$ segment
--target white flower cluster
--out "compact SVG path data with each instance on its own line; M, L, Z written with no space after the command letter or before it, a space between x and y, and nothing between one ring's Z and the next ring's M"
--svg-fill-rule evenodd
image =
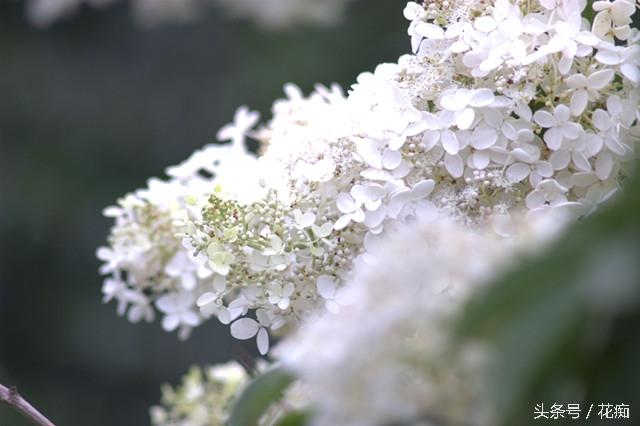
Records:
M525 210L528 216L584 216L616 191L635 152L639 134L640 33L628 23L635 7L629 8L627 0L593 3L596 13L592 27L582 15L586 3L575 0L532 1L440 0L421 4L410 2L405 9L414 53L402 56L397 63L379 65L373 73L362 73L346 97L338 87L319 87L307 98L293 84L284 87L288 98L274 102L272 121L253 132L257 117L245 109L239 110L234 124L221 129L220 138L234 140L232 155L223 158L200 153L168 173L174 178L161 186L178 190L142 191L113 211L117 217L110 241L112 247L99 255L108 262L102 271L113 275L105 285L106 298L116 297L133 320L151 314L151 302L165 315L163 325L168 331L180 327L184 333L212 314L231 326L231 334L240 339L256 338L261 353L268 352L269 332L287 330L316 311L338 312L345 301L344 283L353 275L353 260L370 251L392 230L414 221L443 215L472 229L491 224L498 235L509 236L518 231L512 214ZM246 134L263 143L263 154L256 160L240 150ZM197 171L212 166L211 160L222 161L214 179L200 178ZM206 152L222 153L223 148L208 148ZM147 203L153 211L145 215Z
M151 407L150 412L152 426L222 426L228 424L231 407L239 395L247 385L251 378L238 363L232 361L227 363L201 368L193 365L187 374L183 377L180 386L174 388L169 385L163 384L161 405ZM309 401L306 389L298 382L294 382L285 392L279 403L272 404L260 418L257 426L270 426L278 424L284 414L307 406ZM266 366L260 363L258 370L264 370Z
M205 368L191 367L189 371L182 379L181 385L176 388L164 384L162 388L162 405L155 406L150 409L151 425L156 426L206 426L223 425L227 423L232 403L249 381L249 376L240 365L233 361L228 363Z
M232 16L249 19L264 27L272 29L279 29L299 24L307 24L330 25L339 21L345 13L345 9L350 0L130 0L132 12L137 21L143 26L151 26L169 22L181 22L193 20L201 16L209 9L213 7L219 7ZM34 25L43 27L71 14L82 5L87 5L97 9L101 9L124 0L29 0L27 6L27 13L30 20Z
M558 231L558 221L520 221L517 236L505 239L485 230L472 231L445 219L422 219L393 234L358 262L352 280L347 284L351 299L358 302L336 314L328 314L308 321L294 334L274 349L275 355L284 366L291 369L306 387L313 405L313 425L339 425L350 426L392 424L486 424L491 414L482 403L484 371L490 356L485 348L469 346L455 356L449 350L450 320L469 295L524 256L540 249Z
M236 115L236 124L227 126L219 131L219 139L234 141L231 145L208 145L180 165L166 169L171 180L150 179L146 188L127 195L118 201L118 205L105 208L104 215L115 219L109 238L109 247L100 247L97 251L97 257L104 262L99 272L110 275L103 283L104 301L117 300L119 315L127 314L128 319L133 323L143 320L152 321L154 317L153 304L163 315L162 327L168 331L179 330L180 338L186 338L193 327L199 325L203 319L195 304L196 298L211 287L220 286L220 281L206 265L204 258L195 256L183 247L179 234L182 230L180 224L188 217L200 217L202 208L195 203L198 198L214 190L216 184L230 182L243 183L238 166L245 166L250 169L257 160L243 149L244 133L257 122L258 116L241 107ZM242 192L249 188L239 188Z
M616 189L623 163L632 158L639 134L640 33L629 26L636 7L632 0L595 1L592 8L597 12L592 26L582 15L587 1L574 0L508 1L454 1L427 1L424 6L409 2L404 15L411 20L409 31L417 57L445 68L451 84L442 91L435 93L415 85L412 89L422 102L434 102L427 114L424 144L442 144L445 167L452 177L475 181L480 174L483 188L500 197L499 208L509 208L523 201L528 209L570 208L577 216L587 213Z

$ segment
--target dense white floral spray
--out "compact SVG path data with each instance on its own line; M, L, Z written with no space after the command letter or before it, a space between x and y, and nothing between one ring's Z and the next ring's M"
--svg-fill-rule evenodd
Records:
M115 219L108 246L98 251L106 278L103 290L106 300L117 299L119 312L133 321L152 319L156 310L162 314L162 327L186 337L191 329L213 315L231 327L231 334L240 339L256 338L261 353L268 352L270 333L285 333L311 315L340 311L345 302L345 283L353 279L354 263L400 226L441 216L473 231L488 226L502 238L518 234L515 218L563 217L580 218L617 191L635 155L639 138L640 32L630 24L636 5L627 0L593 2L594 22L587 21L585 0L512 1L454 0L407 4L405 10L413 52L360 75L346 96L337 86L319 86L307 98L293 85L285 86L286 99L274 102L272 120L257 128L258 115L243 106L217 137L232 144L207 146L179 165L168 169L169 180L151 180L148 187L127 196L104 212ZM258 158L244 149L246 136L263 143Z

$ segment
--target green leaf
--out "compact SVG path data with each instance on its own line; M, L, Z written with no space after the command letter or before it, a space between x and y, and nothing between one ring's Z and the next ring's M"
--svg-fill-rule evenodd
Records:
M281 368L273 368L252 381L240 396L234 405L231 414L229 422L229 426L256 426L260 418L271 405L281 399L283 392L293 380L292 375Z
M306 411L294 411L285 415L277 424L277 426L305 426L310 418L310 413Z

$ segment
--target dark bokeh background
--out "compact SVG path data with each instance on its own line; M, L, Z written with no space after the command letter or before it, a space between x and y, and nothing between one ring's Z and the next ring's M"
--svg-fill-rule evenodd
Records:
M197 329L190 340L181 344L174 335L163 332L158 323L133 325L115 315L115 305L102 305L95 250L105 239L111 222L101 216L101 209L123 194L145 184L147 177L160 175L165 167L185 159L193 150L212 140L218 127L230 121L237 106L245 103L269 116L269 107L287 81L297 82L307 93L315 82L351 84L359 72L372 69L379 62L392 61L407 50L406 23L401 14L404 1L356 1L343 25L328 29L308 28L273 34L263 32L246 22L230 22L215 12L195 23L140 30L134 26L125 5L97 13L87 9L47 30L36 30L25 23L20 2L0 2L0 383L14 386L59 425L148 425L148 406L158 402L161 382L175 383L191 364L230 360L234 345L225 326L211 322ZM0 403L0 426L23 426L28 422ZM253 343L240 346L253 351Z

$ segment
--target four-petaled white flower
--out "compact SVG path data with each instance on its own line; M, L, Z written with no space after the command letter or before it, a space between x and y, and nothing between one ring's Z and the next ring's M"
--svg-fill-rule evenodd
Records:
M166 314L162 321L162 326L165 331L172 331L180 327L179 336L182 340L189 336L191 328L200 324L200 318L197 313L193 310L195 299L193 292L189 291L178 291L180 292L169 293L162 296L156 300L155 304L159 311Z
M592 6L594 11L598 12L595 16L593 22L593 33L599 37L613 43L614 37L620 40L626 40L631 33L632 15L635 13L636 7L633 0L615 0L611 1L595 1Z
M583 131L582 125L571 120L570 108L563 104L555 106L552 113L546 110L539 110L534 113L533 117L534 121L542 127L547 129L544 133L544 140L549 148L554 151L560 149L564 139L577 139Z
M486 88L471 90L462 88L454 91L445 92L440 99L441 106L446 110L454 112L455 122L458 128L462 130L469 129L474 121L475 115L474 108L479 108L488 106L494 102L495 96L491 90Z
M290 282L283 285L276 282L269 285L267 292L269 302L275 305L279 308L283 310L287 309L290 304L290 297L294 294L295 290L295 285Z
M570 111L573 116L579 116L584 112L589 100L596 100L599 96L598 92L610 83L613 79L615 75L615 71L611 69L605 69L595 72L586 77L580 73L574 74L567 78L567 86L575 90L572 95L570 103Z
M237 320L232 323L230 328L232 336L240 340L247 340L252 338L255 336L257 339L257 345L260 353L264 355L269 351L269 337L267 329L271 324L272 322L265 310L259 308L256 312L257 322L255 319L243 317Z

